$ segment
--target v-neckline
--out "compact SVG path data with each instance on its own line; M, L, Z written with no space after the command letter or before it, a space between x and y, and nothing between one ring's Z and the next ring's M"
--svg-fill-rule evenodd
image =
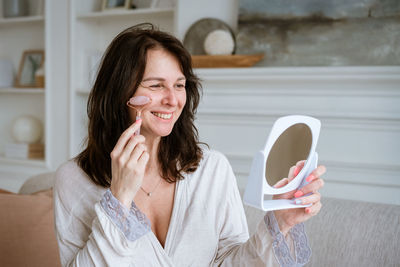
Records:
M157 244L161 251L163 251L168 257L169 255L171 245L169 244L173 241L170 241L173 237L175 233L176 228L172 226L176 223L176 219L179 207L180 207L180 203L181 195L179 191L181 186L180 187L180 183L185 180L177 180L175 183L174 201L168 228L164 246L164 248L161 244L157 237L153 231L150 231L154 242L157 243Z

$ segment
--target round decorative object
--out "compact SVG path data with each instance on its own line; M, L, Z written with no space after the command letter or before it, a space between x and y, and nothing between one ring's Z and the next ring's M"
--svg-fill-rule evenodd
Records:
M206 18L200 20L196 22L190 27L186 33L184 38L183 43L186 49L193 55L204 55L207 53L204 49L204 43L207 36L212 32L216 30L223 30L230 34L234 44L234 47L232 53L233 54L235 53L236 45L235 35L229 25L223 21L218 19L210 18Z
M207 55L231 55L233 52L235 46L234 41L231 35L228 31L222 30L214 30L207 35L204 41L204 49Z
M12 127L12 134L15 141L19 143L36 143L40 141L42 137L42 129L43 127L41 121L34 117L33 116L25 115L26 116L21 116L16 119L15 120Z

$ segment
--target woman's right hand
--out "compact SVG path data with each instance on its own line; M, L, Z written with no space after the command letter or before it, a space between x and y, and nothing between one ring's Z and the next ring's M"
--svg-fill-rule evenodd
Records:
M141 135L133 135L140 128L141 120L138 120L123 132L110 155L111 159L112 177L110 189L112 194L124 205L129 209L134 198L142 183L146 165L149 159L149 155L144 144L145 138Z

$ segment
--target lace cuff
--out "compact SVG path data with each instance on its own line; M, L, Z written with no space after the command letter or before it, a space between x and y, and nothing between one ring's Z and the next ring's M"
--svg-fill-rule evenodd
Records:
M124 206L114 197L109 188L102 197L100 203L106 213L117 227L122 231L126 238L130 241L134 241L138 239L150 231L151 231L150 223L146 216L139 210L133 201L132 202L130 210L129 210Z
M283 235L280 231L279 227L273 212L269 210L264 218L267 228L271 235L273 239L272 247L274 251L275 257L278 262L280 266L290 267L295 266L302 266L308 262L310 258L311 254L311 250L308 244L308 240L302 223L294 226L289 232L294 242L295 251L295 255L296 259L291 256L289 247Z

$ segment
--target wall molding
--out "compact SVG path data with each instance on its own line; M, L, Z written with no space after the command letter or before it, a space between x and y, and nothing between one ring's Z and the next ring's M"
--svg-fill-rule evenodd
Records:
M236 126L241 125L261 126L267 128L271 128L273 123L278 117L285 116L289 114L295 114L295 112L271 112L269 113L266 111L262 113L240 113L236 111L223 109L218 110L202 110L198 112L197 117L203 124L216 125ZM364 131L364 130L379 131L389 131L400 132L400 119L380 118L373 118L364 116L360 117L354 117L350 116L346 117L341 117L337 115L323 114L317 112L313 113L306 113L307 115L317 117L323 122L323 128L344 129L350 129Z
M329 168L327 175L323 177L326 181L330 182L354 184L360 184L376 186L397 187L400 189L400 179L398 179L398 173L400 173L400 164L382 164L359 162L338 161L330 160L323 160L318 163L324 165ZM225 153L233 168L235 173L238 175L248 177L253 157L254 156L247 155L227 154ZM368 174L367 178L353 178L350 180L339 177L334 177L328 174L330 173L339 172L348 173L348 172L361 174L363 175ZM379 183L377 180L374 176L379 177Z
M378 66L374 67L368 66L351 66L349 67L266 67L244 68L231 68L195 69L195 73L201 77L206 77L207 81L224 81L228 80L233 81L250 81L254 80L259 82L272 79L281 80L300 80L307 81L311 80L342 79L358 79L364 81L367 76L367 80L377 80L382 81L399 80L400 67L394 66Z

